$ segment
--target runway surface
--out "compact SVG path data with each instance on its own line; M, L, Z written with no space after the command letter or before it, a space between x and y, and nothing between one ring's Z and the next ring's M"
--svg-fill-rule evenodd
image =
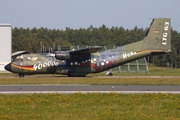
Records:
M0 88L0 94L12 94L31 93L70 93L75 93L79 92L84 93L90 93L94 92L105 93L109 93L113 92L120 93L175 93L179 94L180 92L180 85L87 85L89 84L79 85L70 84L68 85L1 85Z

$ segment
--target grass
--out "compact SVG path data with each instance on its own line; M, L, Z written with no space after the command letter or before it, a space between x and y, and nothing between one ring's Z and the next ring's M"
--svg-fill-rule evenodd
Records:
M111 94L92 93L82 94L79 92L74 94L17 94L19 95L10 94L6 95L2 94L0 96L1 105L0 103L0 120L34 120L38 119L43 120L126 120L160 120L158 119L167 120L180 120L180 94L166 94L168 93L160 94L127 94L109 93ZM24 78L18 78L15 74L5 73L0 73L0 85L17 84L175 84L180 84L180 80L179 76L180 70L178 69L163 68L159 68L152 66L149 69L150 73L115 73L115 77L94 77L95 76L104 76L105 73L91 74L84 78L79 77L75 78L64 77L59 75L43 75L27 76ZM169 77L165 78L159 77L155 78L146 76L178 76L175 78ZM136 78L133 78L134 75L140 77ZM116 77L117 76L124 76L122 77Z
M85 120L118 120L122 119L133 120L156 120L160 119L165 120L176 120L180 119L180 94L165 94L167 93L161 94L121 94L113 93L107 94L93 93L85 94L78 93L74 94L33 94L25 95L27 94L17 95L1 95L0 98L1 103L0 108L0 120L13 120L17 119L26 120L34 120L38 119L47 120L78 120L76 119Z
M158 85L167 84L176 85L180 85L180 78L110 78L112 77L104 78L96 78L92 77L86 78L71 78L65 77L67 78L61 77L58 77L54 78L22 78L24 79L16 78L0 78L0 85L6 85L19 84L17 85L24 84L35 84L33 85L42 84L123 84L139 84L144 85L142 84L151 85L155 84Z

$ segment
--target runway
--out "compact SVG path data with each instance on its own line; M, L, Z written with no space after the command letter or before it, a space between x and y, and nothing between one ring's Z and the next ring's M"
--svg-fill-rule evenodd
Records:
M79 93L77 92L84 93L92 93L96 92L101 93L109 93L113 92L120 93L169 93L180 94L180 85L90 85L86 84L80 85L70 84L68 85L1 85L0 88L0 94L24 94L43 93L60 93L64 94Z

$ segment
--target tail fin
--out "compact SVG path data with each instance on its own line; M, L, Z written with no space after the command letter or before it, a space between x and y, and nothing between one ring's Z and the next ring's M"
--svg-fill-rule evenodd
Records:
M170 18L155 18L151 21L153 22L150 24L149 30L148 30L146 35L142 42L142 48L140 49L145 50L163 50L164 52L169 51L171 51L171 27Z

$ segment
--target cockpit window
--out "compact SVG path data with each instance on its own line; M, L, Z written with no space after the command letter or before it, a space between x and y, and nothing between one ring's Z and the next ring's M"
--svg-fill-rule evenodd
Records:
M23 61L24 58L23 55L20 55L16 57L13 61L13 62L17 61L15 62L22 61Z

